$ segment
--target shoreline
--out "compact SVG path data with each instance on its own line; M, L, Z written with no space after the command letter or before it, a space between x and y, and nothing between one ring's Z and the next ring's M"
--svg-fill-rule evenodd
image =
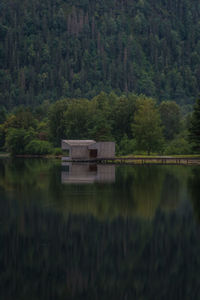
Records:
M192 158L194 157L150 157L152 158L144 157L139 157L135 158L115 158L117 159L113 162L111 162L115 164L136 165L200 165L200 157Z
M112 159L108 158L104 158L99 160L79 160L81 159L73 160L62 160L63 156L64 155L17 155L12 158L16 158L32 159L36 158L49 159L60 159L64 162L85 163L95 163L108 164L123 165L121 164L128 165L151 165L149 164L156 165L200 165L200 155L193 155L161 156L138 156L140 155L134 156L127 156L123 157L123 156L116 157ZM0 158L11 158L13 157L8 153L0 153Z

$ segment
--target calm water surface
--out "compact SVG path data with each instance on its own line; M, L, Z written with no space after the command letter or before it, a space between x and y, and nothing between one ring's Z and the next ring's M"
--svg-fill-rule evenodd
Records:
M0 159L0 300L23 300L99 299L103 300L162 299L200 299L200 166L116 166L61 164L60 160L20 159Z

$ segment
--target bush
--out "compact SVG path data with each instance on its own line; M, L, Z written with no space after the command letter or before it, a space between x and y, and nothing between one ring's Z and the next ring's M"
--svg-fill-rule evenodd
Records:
M61 148L54 148L53 150L53 154L56 155L62 155L63 153Z
M136 147L136 141L133 139L128 139L127 135L124 135L124 136L120 142L117 150L118 150L117 152L121 155L126 155L131 154L135 151Z
M25 151L27 154L36 155L44 155L52 153L53 151L52 145L49 142L45 141L37 140L33 140L26 146Z
M13 155L21 155L26 153L26 151L25 149L27 144L34 138L35 134L34 130L31 129L29 130L22 129L10 128L7 133L6 136L6 149Z
M166 148L164 152L164 154L171 155L176 155L187 154L191 154L192 152L191 146L187 140L183 137L179 137L179 138L172 140Z

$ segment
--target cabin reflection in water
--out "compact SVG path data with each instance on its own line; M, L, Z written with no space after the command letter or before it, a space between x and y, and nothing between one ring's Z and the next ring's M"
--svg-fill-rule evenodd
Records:
M115 181L115 165L105 165L97 164L73 163L69 163L65 162L67 163L62 163L63 170L62 171L61 179L63 184L68 183L85 184L98 182L103 183L114 183Z

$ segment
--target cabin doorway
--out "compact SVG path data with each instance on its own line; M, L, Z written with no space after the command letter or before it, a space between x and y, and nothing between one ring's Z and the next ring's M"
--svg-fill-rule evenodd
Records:
M90 151L90 158L97 158L97 149L93 149L91 150Z

